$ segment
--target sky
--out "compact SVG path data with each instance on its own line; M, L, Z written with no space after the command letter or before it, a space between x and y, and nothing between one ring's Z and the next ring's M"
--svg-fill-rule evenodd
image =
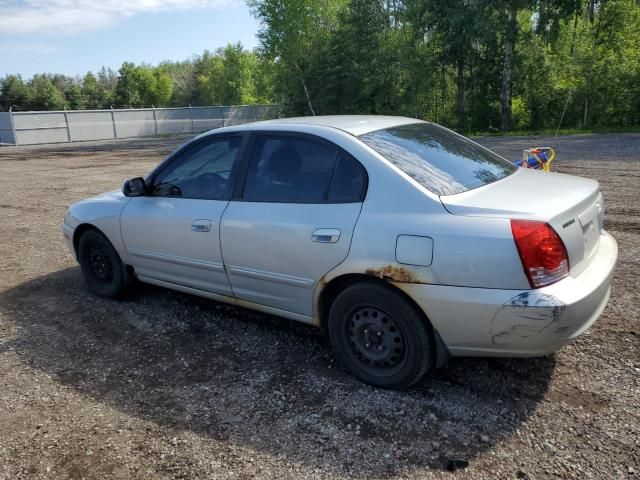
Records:
M60 73L72 76L83 75L89 70L95 72L103 65L117 70L124 61L139 63L157 64L163 60L184 60L207 49L212 51L229 43L241 42L247 48L257 47L258 42L256 36L259 26L243 0L4 0L0 0L0 77L9 74L20 74L26 79L37 73Z

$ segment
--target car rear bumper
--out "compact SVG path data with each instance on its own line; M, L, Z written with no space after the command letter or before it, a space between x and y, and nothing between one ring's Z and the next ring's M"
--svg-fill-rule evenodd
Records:
M539 356L553 352L584 332L593 324L603 311L609 298L613 273L618 253L616 240L603 230L596 253L590 265L576 277L569 277L547 287L525 291L457 287L437 285L411 284L396 284L416 301L425 312L453 356Z

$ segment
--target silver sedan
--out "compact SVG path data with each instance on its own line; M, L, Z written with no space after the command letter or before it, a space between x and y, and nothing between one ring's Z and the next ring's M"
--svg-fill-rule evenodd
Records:
M72 204L66 214L62 230L70 250L79 262L89 287L100 296L119 297L136 280L278 315L325 328L338 359L361 380L380 387L401 388L417 382L430 368L443 365L450 356L541 356L559 348L589 328L607 305L617 253L616 241L603 228L604 203L596 181L567 175L522 169L481 146L439 125L409 118L376 116L330 116L275 120L219 129L200 135L177 150L145 177L126 181L122 189Z

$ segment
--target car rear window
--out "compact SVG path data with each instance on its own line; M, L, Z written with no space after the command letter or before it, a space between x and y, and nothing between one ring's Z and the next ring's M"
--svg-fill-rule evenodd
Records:
M379 130L362 135L358 138L430 191L438 195L452 195L476 188L501 179L513 173L517 167L505 159L485 148L447 129L431 123L415 123Z

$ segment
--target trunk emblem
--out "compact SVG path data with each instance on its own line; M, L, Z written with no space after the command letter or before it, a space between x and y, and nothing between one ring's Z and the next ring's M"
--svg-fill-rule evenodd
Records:
M575 219L572 219L568 221L561 226L564 228L566 228L571 225L575 223Z

